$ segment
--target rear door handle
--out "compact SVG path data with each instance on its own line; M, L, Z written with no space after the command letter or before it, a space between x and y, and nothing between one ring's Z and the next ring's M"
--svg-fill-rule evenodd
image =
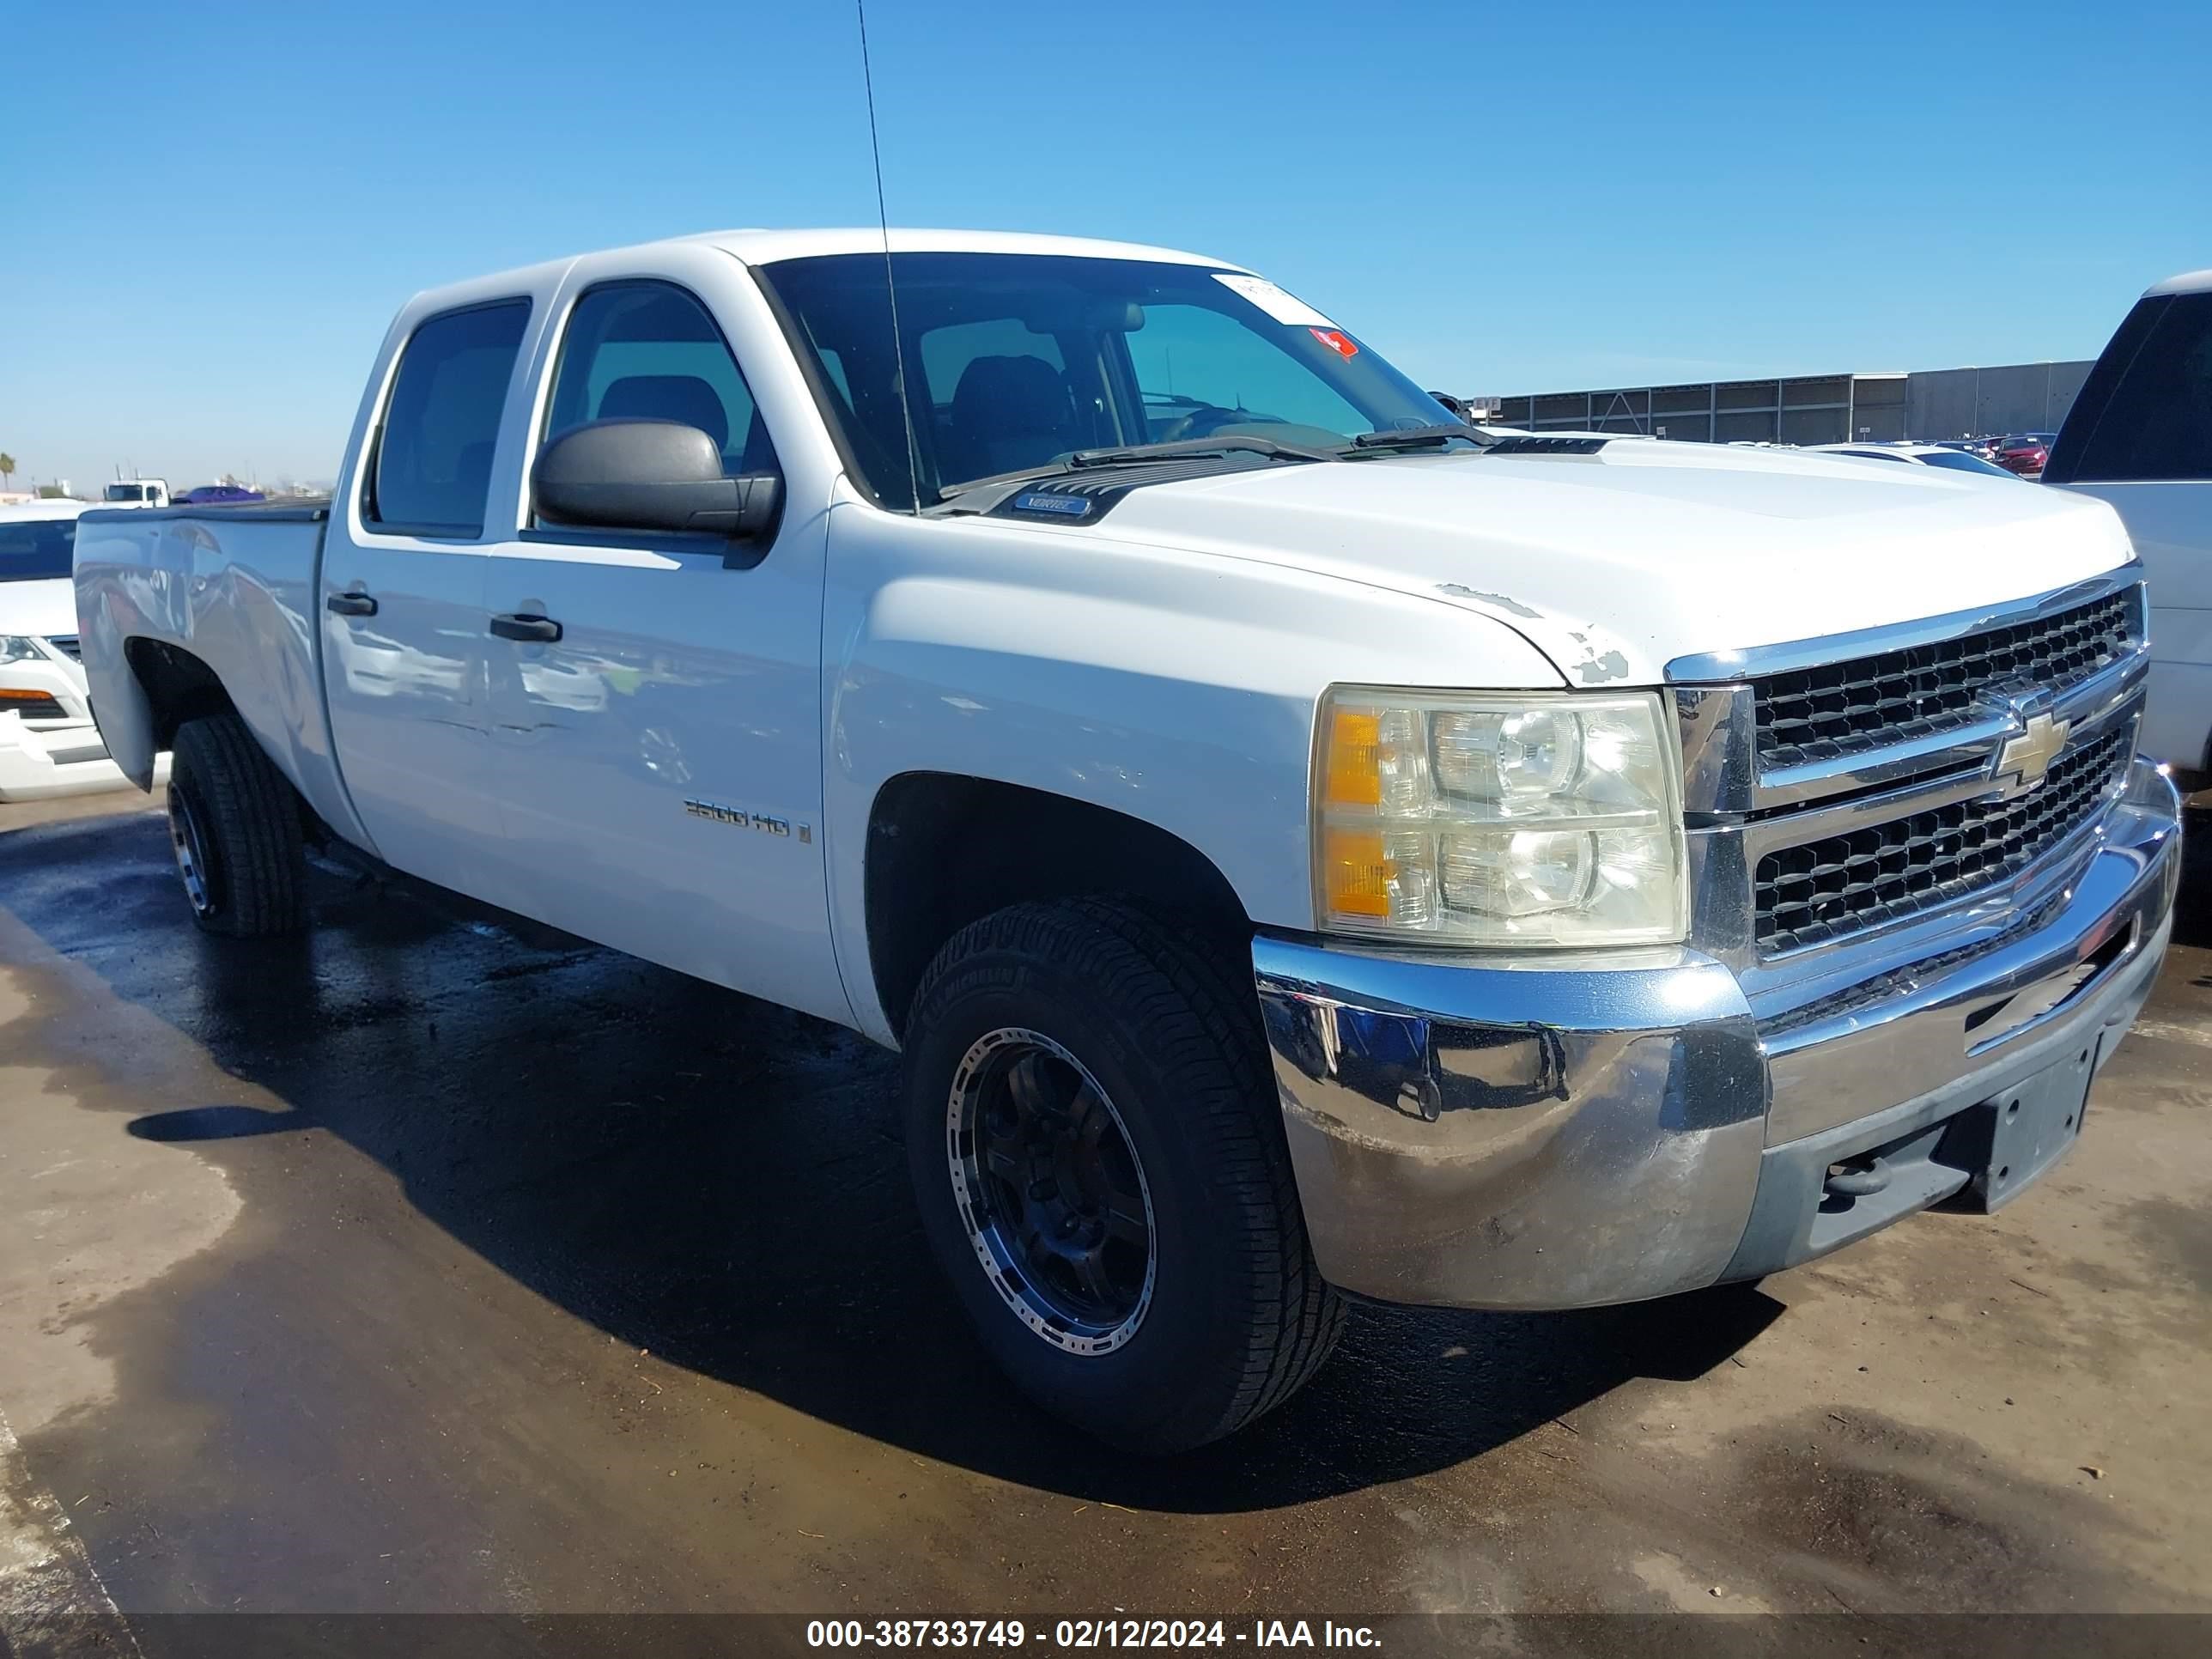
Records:
M358 592L337 592L330 595L326 600L326 610L334 614L357 617L372 617L377 614L379 608L377 600L368 594Z
M515 614L494 615L489 623L489 633L498 637L524 642L556 642L563 637L562 625L545 617Z

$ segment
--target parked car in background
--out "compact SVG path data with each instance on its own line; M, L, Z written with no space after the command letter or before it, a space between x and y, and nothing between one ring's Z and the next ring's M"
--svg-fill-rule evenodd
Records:
M2142 577L2110 507L2060 493L1799 451L1469 428L1330 318L1251 271L1184 252L1054 237L867 228L693 236L489 276L409 301L375 356L331 501L92 514L76 537L77 599L101 727L131 776L173 739L169 813L183 895L209 932L263 936L306 926L303 846L409 875L724 987L850 1026L903 1054L903 1121L923 1231L983 1344L1046 1407L1125 1447L1174 1451L1224 1435L1295 1393L1335 1340L1348 1292L1398 1303L1543 1310L1637 1300L1779 1272L1945 1200L1994 1209L2067 1153L2094 1078L2148 994L2168 940L2180 845L2172 785L2134 754L2144 663Z
M170 504L170 495L166 481L159 478L139 478L111 482L103 487L102 504L109 506L138 506L161 507Z
M1950 445L1900 441L1878 443L1866 442L1813 446L1814 451L1886 461L1926 465L1945 470L2011 479L2016 475L1962 448Z
M188 490L176 499L176 504L192 506L235 504L262 501L266 498L261 492L239 485L218 483L197 487Z
M1997 444L1992 459L1996 465L2009 472L2024 477L2039 477L2047 465L2049 446L2055 434L2022 434L2006 437Z
M1942 447L1966 453L1988 461L1993 454L1997 440L1993 438L1970 438L1956 440L1935 441Z
M2151 696L2142 742L2147 752L2173 765L2193 787L2212 782L2212 269L2175 276L2148 289L2121 324L2077 395L2051 455L2043 481L2101 497L2118 509L2149 575L2152 635Z
M72 501L49 501L0 507L0 803L124 787L126 781L112 761L93 721L79 648L77 613L71 579L72 550L78 516L90 504ZM166 757L156 773L166 776Z

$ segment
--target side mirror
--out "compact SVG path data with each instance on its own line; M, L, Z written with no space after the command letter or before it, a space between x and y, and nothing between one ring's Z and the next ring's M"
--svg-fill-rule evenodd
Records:
M563 433L543 447L532 472L532 505L538 518L556 526L673 532L709 532L738 541L759 538L773 527L781 507L781 479L773 473L725 477L721 453L708 434L693 426L661 420L617 418L592 422Z

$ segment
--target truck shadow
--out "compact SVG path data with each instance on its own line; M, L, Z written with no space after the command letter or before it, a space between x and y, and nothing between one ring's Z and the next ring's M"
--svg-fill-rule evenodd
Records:
M1360 1308L1336 1357L1304 1395L1243 1436L1179 1461L1146 1464L1097 1448L1030 1408L982 1357L924 1249L894 1120L896 1060L841 1030L565 939L526 938L409 894L368 892L319 875L318 930L307 939L269 946L204 939L183 918L159 819L140 812L0 834L0 872L11 909L44 938L204 1048L224 1071L286 1103L287 1112L218 1103L137 1116L129 1133L185 1145L225 1168L248 1206L299 1204L296 1173L280 1184L251 1142L271 1132L324 1129L386 1167L421 1214L503 1273L621 1342L845 1430L1010 1481L1133 1508L1212 1513L1265 1509L1405 1479L1479 1456L1641 1376L1686 1381L1720 1365L1780 1314L1780 1304L1749 1287L1636 1307L1559 1315L1483 1315ZM426 1326L424 1340L467 1342L466 1328Z

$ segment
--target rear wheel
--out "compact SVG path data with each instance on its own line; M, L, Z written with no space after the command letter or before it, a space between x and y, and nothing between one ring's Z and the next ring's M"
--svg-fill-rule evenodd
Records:
M1311 1262L1253 1000L1215 950L1134 912L1102 901L1016 906L970 926L945 946L920 987L907 1034L907 1132L918 1200L932 1243L988 1349L1018 1384L1048 1410L1103 1439L1152 1454L1186 1449L1232 1432L1294 1394L1324 1359L1340 1330L1344 1309Z
M205 931L235 937L262 937L296 932L306 922L304 846L298 797L234 713L189 720L179 729L173 744L167 807L172 851L196 922Z

